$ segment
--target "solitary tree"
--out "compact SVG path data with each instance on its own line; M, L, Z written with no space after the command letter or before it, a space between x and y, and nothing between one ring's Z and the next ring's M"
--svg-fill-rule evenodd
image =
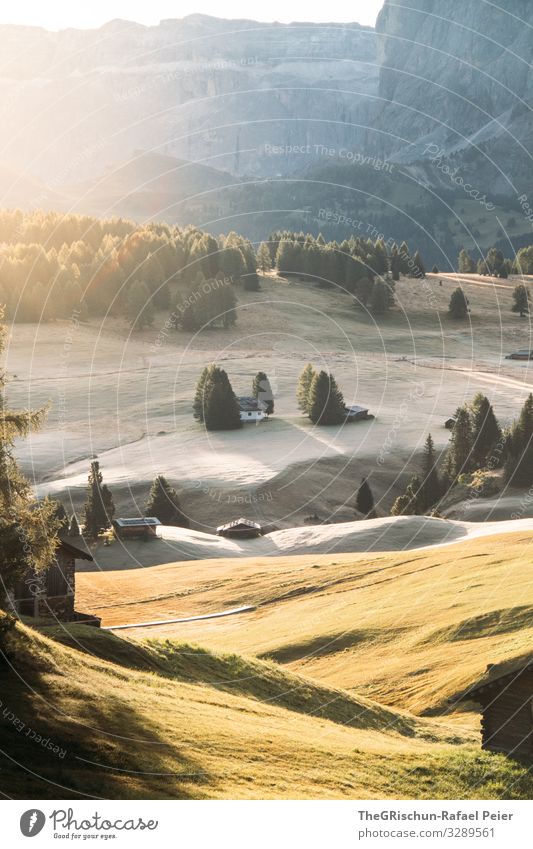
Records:
M55 506L49 499L37 503L34 498L31 485L21 472L14 454L15 442L41 427L45 414L45 409L33 411L16 411L8 408L5 403L6 374L0 370L0 600L4 603L8 592L13 590L17 582L29 574L43 571L52 563L57 545L58 521L54 518ZM4 347L4 330L0 326L0 353ZM0 320L4 314L0 311Z
M357 492L356 499L356 509L358 513L362 514L366 517L374 517L374 497L371 489L366 477L365 476L362 480Z
M103 478L98 461L92 461L88 478L87 495L86 502L84 508L84 524L85 532L89 537L96 538L102 529L106 529L110 527L114 512L114 507L110 491L103 483Z
M468 301L461 287L457 287L451 294L448 311L452 318L457 319L464 319L468 313Z
M266 373L260 371L255 375L252 386L252 396L266 405L266 413L271 415L274 411L274 397L271 385Z
M346 419L346 409L343 397L332 375L322 370L319 374L315 374L309 391L308 412L309 417L314 424L323 425L332 425L339 424Z
M153 481L146 506L146 515L158 518L163 525L189 527L189 521L183 513L181 509L178 495L176 491L168 482L164 476L158 475Z
M426 275L425 267L418 249L413 256L412 271L413 276L417 278L424 278Z
M529 314L530 294L528 288L523 284L519 284L514 288L513 295L513 299L512 312L519 313L520 317L523 317Z
M193 402L193 417L199 421L204 421L205 392L206 385L211 371L214 367L212 363L204 368L198 380L195 395Z
M299 409L308 415L309 398L310 388L316 373L310 362L304 368L299 378L297 390L297 398Z

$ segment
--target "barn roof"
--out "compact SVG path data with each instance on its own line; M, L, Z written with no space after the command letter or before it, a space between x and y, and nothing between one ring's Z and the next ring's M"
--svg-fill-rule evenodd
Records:
M155 517L136 517L134 518L118 518L113 521L113 525L123 528L128 527L138 527L157 526L162 524L159 519Z
M258 523L252 520L241 517L242 518L237 519L225 524L218 527L217 532L231 529L242 526L252 529L260 531L262 526Z
M76 559L82 559L90 561L94 561L92 555L88 552L75 546L61 538L58 548L63 550L67 554Z
M489 665L483 677L477 682L459 695L459 700L475 699L475 695L484 692L486 688L491 687L497 682L504 685L506 681L512 680L525 671L533 670L533 653L529 652L499 664L493 664Z

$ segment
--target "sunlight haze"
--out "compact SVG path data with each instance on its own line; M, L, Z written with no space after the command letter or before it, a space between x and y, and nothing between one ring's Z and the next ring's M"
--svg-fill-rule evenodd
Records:
M223 5L212 0L187 0L178 4L169 0L158 0L150 3L135 1L116 0L86 4L59 2L43 4L37 0L28 0L16 4L4 5L0 12L0 23L39 26L53 30L68 28L96 28L113 19L131 20L148 25L156 25L161 19L180 18L194 13L231 18L242 18L264 21L278 21L357 22L367 25L374 25L377 14L382 5L382 0L356 0L350 3L340 0L326 4L310 4L301 0L286 2L276 0L265 7L252 6L242 0L230 0Z

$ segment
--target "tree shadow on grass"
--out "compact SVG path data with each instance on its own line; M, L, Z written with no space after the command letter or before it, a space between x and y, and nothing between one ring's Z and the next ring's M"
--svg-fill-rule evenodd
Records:
M67 669L63 671L41 656L32 659L24 650L19 653L12 646L8 656L3 654L0 648L0 793L10 798L175 798L180 799L208 797L209 776L191 757L163 738L158 727L121 696L93 692L88 697L87 683ZM131 695L135 695L135 683L133 679Z

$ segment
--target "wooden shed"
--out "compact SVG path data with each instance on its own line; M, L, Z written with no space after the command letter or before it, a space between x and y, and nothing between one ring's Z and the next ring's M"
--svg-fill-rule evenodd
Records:
M89 614L83 614L75 610L75 564L78 559L93 561L92 554L74 545L62 538L56 551L55 559L46 570L37 573L32 570L19 581L10 595L11 605L18 615L45 619L50 618L65 621L81 621L93 625L100 625L100 619Z
M459 696L460 700L477 702L482 708L481 728L483 749L503 753L522 759L533 760L533 655L529 655L501 664L488 666L484 678Z
M115 536L120 539L130 539L134 538L148 540L157 536L157 527L161 525L160 519L154 517L138 517L134 518L120 518L113 521L113 528Z
M262 526L258 523L242 517L226 524L222 525L217 528L217 534L221 536L237 538L252 538L262 535L263 531Z
M358 405L349 405L345 407L346 415L346 422L353 422L363 420L370 418L368 408Z

